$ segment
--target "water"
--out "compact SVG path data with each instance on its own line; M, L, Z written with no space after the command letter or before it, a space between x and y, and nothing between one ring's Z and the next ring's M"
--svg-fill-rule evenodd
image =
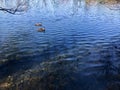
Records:
M27 12L23 12L19 15L12 15L4 12L0 12L0 84L0 89L5 87L10 88L17 88L15 87L21 88L24 90L34 90L32 89L38 90L38 88L44 90L103 90L107 88L116 88L119 83L120 79L120 61L119 63L120 55L120 17L119 2L111 1L103 3L96 0L88 0L84 1L78 0L43 0L39 1L31 1L30 6ZM47 31L44 32L37 32L38 28L34 24L38 22L41 22ZM26 83L26 82L30 82L30 85ZM7 83L7 86L4 85Z

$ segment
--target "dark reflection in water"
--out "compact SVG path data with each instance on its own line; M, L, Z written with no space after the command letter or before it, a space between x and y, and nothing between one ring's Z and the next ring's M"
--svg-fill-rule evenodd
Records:
M19 15L12 15L1 11L0 14L0 89L25 90L60 90L119 90L120 86L120 61L119 63L120 55L120 20L119 1L113 0L61 0L29 0L29 7L26 13ZM9 0L7 2L0 0L0 6L10 8L14 6L16 2ZM46 29L44 33L37 32L37 27L33 25L38 22L41 22ZM13 4L9 5L6 3L10 2Z

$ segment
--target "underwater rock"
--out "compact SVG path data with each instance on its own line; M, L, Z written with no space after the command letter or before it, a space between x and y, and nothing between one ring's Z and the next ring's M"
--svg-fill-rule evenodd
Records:
M32 89L39 90L65 90L65 88L68 88L69 84L72 84L69 82L75 82L76 79L77 81L77 77L75 76L74 75L77 70L73 67L78 63L74 63L73 61L64 61L66 60L62 61L62 60L60 61L56 61L44 62L37 66L31 70L31 69L21 73L17 73L12 76L8 76L9 80L8 78L5 82L1 82L4 83L0 86L2 86L4 90L8 90L6 88L6 86L8 86L7 88L11 90L12 89L17 90L15 89L22 90L34 90ZM8 82L10 83L5 83Z
M0 85L0 89L3 88L9 88L11 85L11 83L6 82L1 84Z
M120 90L120 83L118 82L113 82L115 83L108 84L107 90Z

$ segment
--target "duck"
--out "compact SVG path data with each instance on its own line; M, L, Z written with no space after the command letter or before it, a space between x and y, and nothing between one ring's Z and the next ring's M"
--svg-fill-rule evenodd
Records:
M35 26L42 26L42 23L36 23Z
M38 32L44 32L45 30L45 28L40 28L39 27Z

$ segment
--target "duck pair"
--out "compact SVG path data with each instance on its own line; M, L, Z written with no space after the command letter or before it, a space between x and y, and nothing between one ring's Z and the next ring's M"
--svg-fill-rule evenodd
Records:
M44 32L45 30L45 28L41 27L42 28L38 28L38 32ZM42 26L42 23L36 23L35 26Z

